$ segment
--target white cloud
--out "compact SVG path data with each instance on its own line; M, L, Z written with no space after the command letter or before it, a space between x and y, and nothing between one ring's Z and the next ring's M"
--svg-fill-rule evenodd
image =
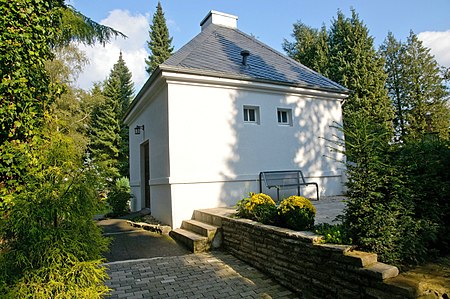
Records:
M423 45L431 49L431 54L434 55L437 62L440 66L450 67L450 30L446 31L442 31L434 32L428 31L419 33L418 37L423 43Z
M136 92L143 86L148 77L145 67L145 60L148 56L146 40L148 40L149 20L149 15L141 15L143 14L132 15L126 10L112 10L106 19L100 21L101 24L109 26L125 34L128 38L124 39L119 37L104 46L101 45L89 46L80 45L79 48L85 52L90 62L85 68L78 78L77 85L84 89L90 89L94 82L102 81L106 79L111 69L118 59L120 51L122 51L124 61L131 72Z

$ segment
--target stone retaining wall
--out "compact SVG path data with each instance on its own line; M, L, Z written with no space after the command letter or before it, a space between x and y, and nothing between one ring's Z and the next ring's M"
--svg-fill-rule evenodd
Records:
M298 232L287 229L264 225L250 220L222 217L223 244L228 251L257 268L271 275L282 284L300 293L306 298L362 298L366 299L375 298L416 298L410 289L390 284L389 279L398 275L398 268L377 261L377 255L353 250L352 246L342 245L320 244L321 237L309 232Z

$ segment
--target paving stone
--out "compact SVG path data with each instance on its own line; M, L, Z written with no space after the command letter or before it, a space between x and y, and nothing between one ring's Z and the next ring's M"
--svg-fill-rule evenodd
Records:
M111 279L106 283L112 289L111 298L244 298L299 298L296 294L283 287L264 274L229 254L221 251L214 251L210 253L193 254L134 261L108 265L108 273Z

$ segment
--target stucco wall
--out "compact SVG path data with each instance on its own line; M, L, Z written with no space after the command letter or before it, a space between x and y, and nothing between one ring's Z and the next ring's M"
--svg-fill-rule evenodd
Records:
M169 168L169 144L168 137L169 133L168 129L167 88L163 87L146 95L146 105L140 108L140 112L136 118L132 120L129 126L130 130L129 138L130 146L130 179L131 191L135 198L132 202L132 210L141 210L144 206L143 188L144 184L143 177L143 156L142 147L145 143L149 142L150 168L150 194L152 214L157 218L169 224L172 222L170 187L167 183L170 175ZM144 125L144 129L139 136L133 133L136 125Z
M333 154L326 148L324 139L339 132L330 130L329 126L334 122L341 123L341 99L346 96L322 91L237 80L164 72L148 82L139 95L139 99L134 105L126 120L130 128L130 183L135 199L132 205L133 210L140 210L144 205L143 161L142 145L148 142L150 150L150 183L152 215L175 228L180 226L182 220L190 218L194 209L233 205L249 192L259 192L258 175L259 171L301 169L309 181L316 181L319 185L321 196L337 195L342 194L342 164L324 156ZM259 107L259 124L244 123L243 105ZM277 119L277 108L292 109L292 125L279 125ZM146 126L140 136L134 134L135 125ZM304 188L305 195L314 196L314 188ZM293 194L293 190L280 192L282 196ZM276 190L263 190L274 196ZM343 158L334 154L335 159Z
M178 227L182 220L190 218L194 209L233 205L248 192L259 192L258 174L262 170L278 170L301 169L310 180L319 183L321 196L342 194L341 164L325 157L331 154L320 137L329 137L337 131L330 131L329 127L334 121L341 123L341 102L335 99L292 93L287 94L279 91L259 90L248 87L225 87L220 85L191 83L169 82L168 93L170 162L170 181L173 203L172 208L173 226ZM243 105L259 106L260 118L259 124L244 123ZM291 126L279 125L277 121L277 108L293 109L293 122ZM315 189L305 189L308 195L312 195Z

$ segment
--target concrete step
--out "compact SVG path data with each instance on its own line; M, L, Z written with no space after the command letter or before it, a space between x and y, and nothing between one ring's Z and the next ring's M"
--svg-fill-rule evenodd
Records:
M194 232L202 236L206 236L209 240L213 240L214 237L217 231L218 227L196 220L184 220L182 223L181 228L184 229Z
M198 234L191 231L185 229L179 228L178 229L172 230L169 235L174 239L185 246L194 253L204 252L209 250L211 246L211 242L209 241L207 237Z

